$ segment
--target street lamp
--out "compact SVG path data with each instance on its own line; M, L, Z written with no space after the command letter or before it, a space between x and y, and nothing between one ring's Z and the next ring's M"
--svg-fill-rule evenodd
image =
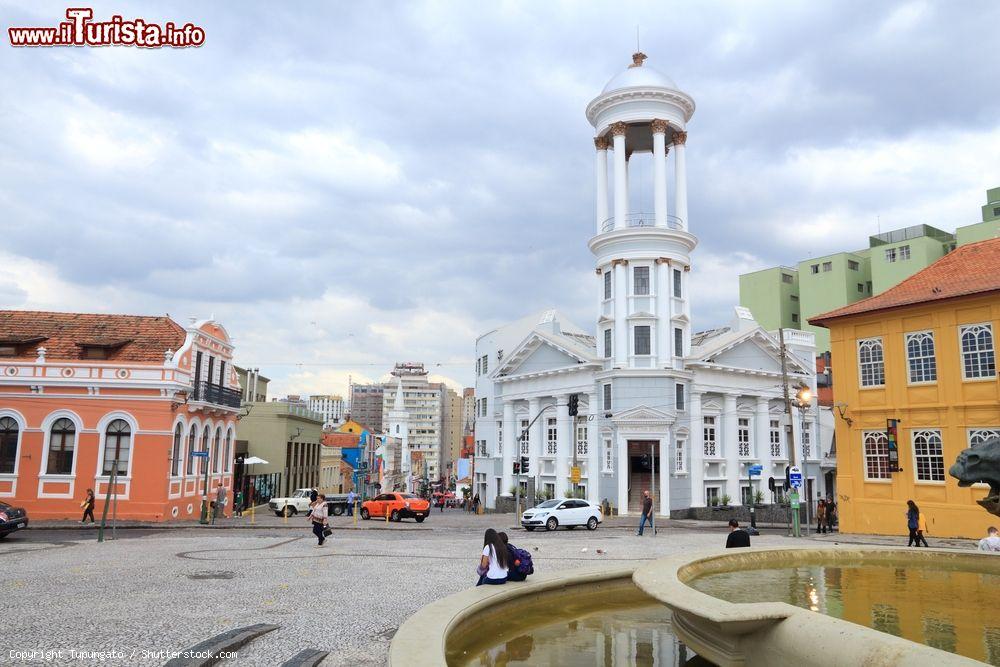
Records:
M807 425L806 420L807 409L811 406L813 395L811 389L806 384L801 384L796 394L796 398L800 412L800 444L802 455L802 467L803 485L805 493L806 509L806 528L805 532L808 536L812 518L812 510L811 506L812 500L808 493L809 489L808 484L808 455L806 437L806 429Z

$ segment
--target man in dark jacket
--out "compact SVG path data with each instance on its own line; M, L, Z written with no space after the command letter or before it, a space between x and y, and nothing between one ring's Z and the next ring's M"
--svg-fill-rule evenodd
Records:
M637 535L642 536L644 527L647 521L652 528L653 526L653 501L648 490L644 490L643 494L642 509L642 515Z
M727 538L726 548L731 548L750 547L750 535L744 530L740 528L737 520L733 519L729 521L730 532Z

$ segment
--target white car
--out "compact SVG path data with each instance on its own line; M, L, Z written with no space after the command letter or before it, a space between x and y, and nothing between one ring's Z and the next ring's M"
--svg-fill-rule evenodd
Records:
M601 508L580 499L562 498L546 501L537 506L526 511L522 514L521 525L528 531L532 531L536 528L543 527L549 531L553 531L562 526L572 529L578 526L585 526L590 530L595 530L603 520Z
M271 498L268 504L270 510L274 512L278 516L283 516L287 512L287 516L293 516L299 513L305 513L309 512L310 496L314 489L306 488L295 490L291 497L279 498Z

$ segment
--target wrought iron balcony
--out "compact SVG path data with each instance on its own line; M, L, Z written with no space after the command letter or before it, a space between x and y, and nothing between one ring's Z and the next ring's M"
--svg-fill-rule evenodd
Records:
M237 409L241 407L242 396L240 391L203 381L195 381L194 392L191 400L199 401L211 404L224 406Z
M632 213L626 215L625 224L625 228L648 227L655 227L655 214L649 213ZM667 228L678 230L683 230L683 222L679 217L671 215L666 215ZM615 230L615 217L610 217L602 223L602 234Z

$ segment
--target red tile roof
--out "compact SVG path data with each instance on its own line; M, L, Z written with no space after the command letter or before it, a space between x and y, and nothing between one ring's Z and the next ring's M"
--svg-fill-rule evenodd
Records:
M322 435L322 445L332 447L345 447L349 448L357 446L360 439L360 434L350 433L326 433Z
M989 292L1000 291L1000 239L990 239L958 247L937 261L882 293L829 312L809 318L809 323L818 326L825 326L828 321L847 316Z
M0 345L16 347L16 358L33 359L37 357L37 347L46 347L46 360L85 360L85 347L104 348L110 361L163 363L165 350L170 349L176 351L184 342L186 334L183 328L167 316L149 316L67 313L40 311L12 311L0 310Z

